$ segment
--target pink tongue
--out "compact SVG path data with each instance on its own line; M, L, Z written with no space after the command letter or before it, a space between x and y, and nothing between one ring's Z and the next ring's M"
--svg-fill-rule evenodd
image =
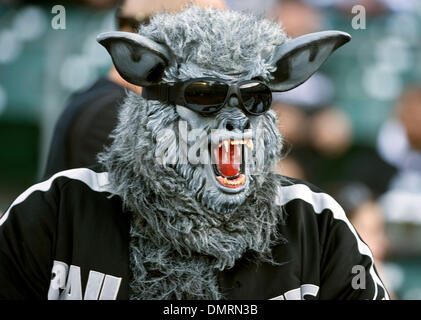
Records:
M240 173L240 165L241 155L240 153L241 149L239 145L230 145L229 150L227 153L223 144L219 149L219 160L217 165L219 170L222 175L226 177L235 176Z

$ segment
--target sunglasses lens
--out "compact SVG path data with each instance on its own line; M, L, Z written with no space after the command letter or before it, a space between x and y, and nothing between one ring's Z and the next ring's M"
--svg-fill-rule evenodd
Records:
M223 104L225 100L229 87L227 84L215 81L197 81L190 84L185 88L184 93L184 98L189 107L197 111L204 113L209 113L217 111Z
M272 100L272 93L269 87L262 83L258 82L251 82L244 84L239 87L244 106L250 114L255 114L257 115L262 114L270 108Z

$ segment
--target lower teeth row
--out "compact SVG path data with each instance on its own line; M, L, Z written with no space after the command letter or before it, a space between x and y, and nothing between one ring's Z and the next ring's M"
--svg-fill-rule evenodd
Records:
M245 180L245 176L242 176L240 179L236 180L230 180L225 177L225 178L219 177L217 178L221 181L222 179L223 184L230 185L238 185L243 184Z

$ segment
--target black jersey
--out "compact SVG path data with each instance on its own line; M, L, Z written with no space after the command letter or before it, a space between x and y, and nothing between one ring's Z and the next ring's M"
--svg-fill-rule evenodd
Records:
M47 180L31 187L19 196L0 220L0 299L129 299L129 227L130 223L129 214L123 211L122 200L117 196L110 196L107 172L98 172L85 168L59 172ZM273 200L283 206L287 222L278 227L288 242L274 246L273 255L280 264L255 263L245 256L237 261L234 267L218 274L219 287L225 299L389 299L387 291L376 273L371 252L347 219L344 212L334 199L311 185L297 180L290 179L279 190L279 197Z

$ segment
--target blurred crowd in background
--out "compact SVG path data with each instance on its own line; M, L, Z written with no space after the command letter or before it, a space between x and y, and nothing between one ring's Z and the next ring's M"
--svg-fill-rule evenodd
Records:
M351 42L336 52L314 76L302 86L288 92L274 94L273 110L278 114L280 130L285 140L284 158L277 169L281 174L309 181L331 194L344 208L350 220L373 252L379 271L392 295L398 299L421 299L421 1L415 0L226 0L222 1L231 9L251 12L281 23L287 34L293 38L307 33L331 29L341 30L350 33L353 38ZM61 1L66 10L66 30L56 30L51 27L52 7L57 3L46 1L2 1L0 3L0 213L5 211L12 201L29 186L41 179L56 122L73 94L90 86L100 77L109 74L111 63L108 53L94 40L100 32L116 30L115 12L119 1L107 0ZM356 5L364 6L366 17L365 23L354 24L357 13L362 20L364 12L354 10ZM134 17L145 16L145 12L135 12ZM152 5L164 1L147 1Z

